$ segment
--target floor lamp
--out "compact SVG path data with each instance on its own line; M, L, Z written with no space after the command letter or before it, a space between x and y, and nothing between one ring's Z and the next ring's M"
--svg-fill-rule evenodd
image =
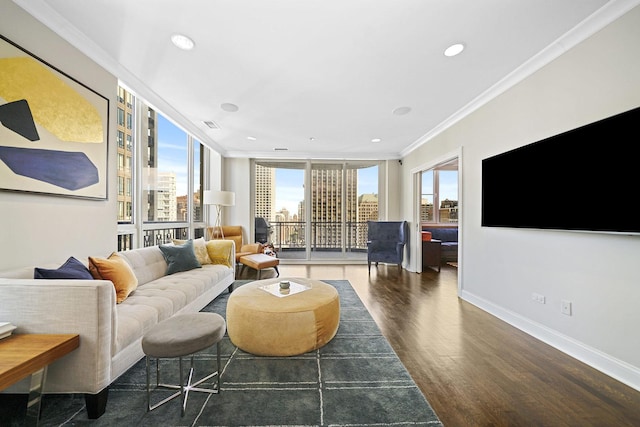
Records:
M216 206L216 220L213 229L219 231L222 239L224 239L224 235L221 223L221 208L224 206L235 206L235 193L230 191L208 190L203 192L203 203L207 205L212 205ZM213 238L213 231L209 237L209 239Z

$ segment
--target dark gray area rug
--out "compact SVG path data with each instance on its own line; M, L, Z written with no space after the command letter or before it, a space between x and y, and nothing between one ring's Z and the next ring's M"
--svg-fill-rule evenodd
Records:
M46 395L43 400L41 426L95 425L100 426L337 426L443 426L432 409L384 337L348 281L344 280L325 280L336 287L340 295L341 315L340 325L336 337L321 349L298 356L288 357L257 357L240 350L225 336L222 342L222 386L219 394L193 393L189 395L185 417L180 417L180 400L176 399L151 412L146 412L145 363L144 358L111 385L106 413L97 420L88 420L82 395ZM14 409L0 412L0 425L22 425L24 418L19 401L13 401L0 395L0 406L12 405ZM215 367L215 346L195 356L196 379L205 375ZM163 380L177 383L178 361L162 360ZM229 294L225 292L202 310L224 315ZM160 400L165 392L157 391L153 398ZM236 281L235 286L241 286L249 281Z

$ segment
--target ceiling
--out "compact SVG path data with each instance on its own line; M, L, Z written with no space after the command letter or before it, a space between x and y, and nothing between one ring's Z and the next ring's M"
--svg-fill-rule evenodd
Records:
M15 2L120 79L124 85L200 140L227 157L356 159L389 159L403 157L451 124L629 10L638 0L447 0L91 0L13 0ZM179 50L169 40L176 32L189 36L196 43L192 51ZM445 57L442 52L453 43L463 43L466 49L456 57ZM224 103L238 106L234 113L221 108ZM398 107L410 107L407 114L393 114ZM212 120L220 129L210 129L203 122Z

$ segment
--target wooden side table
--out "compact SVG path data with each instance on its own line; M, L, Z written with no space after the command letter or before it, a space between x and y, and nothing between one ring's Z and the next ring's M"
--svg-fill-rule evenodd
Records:
M427 268L432 267L437 267L437 271L440 272L442 258L441 241L433 239L429 241L422 241L422 271L426 271Z
M38 425L42 393L46 378L46 373L48 365L79 347L79 335L75 334L16 334L0 340L0 390L4 389L28 376L31 376L31 385L27 404L26 425Z

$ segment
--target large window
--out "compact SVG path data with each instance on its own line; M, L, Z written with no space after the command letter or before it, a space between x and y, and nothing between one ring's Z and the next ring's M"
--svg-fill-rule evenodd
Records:
M458 162L455 160L429 170L423 171L421 178L421 223L437 223L446 224L458 222Z
M127 120L118 121L118 196L119 250L164 243L175 238L183 239L203 236L204 225L203 220L202 192L205 175L204 160L206 153L205 147L166 117L120 87L118 91L118 114Z
M378 208L379 169L377 162L373 162L265 161L255 161L254 176L254 210L256 218L256 239L261 241L259 226L264 218L269 226L266 237L267 242L275 246L281 258L298 259L366 259L366 225L368 220L378 220Z
M143 177L142 200L146 201L144 216L144 222L169 222L186 221L184 211L180 212L179 205L179 199L186 201L188 186L188 155L187 134L172 123L166 118L149 107L145 107L148 111L147 133L148 139L146 149L142 153Z
M305 162L275 162L256 162L254 170L254 211L256 219L255 240L262 242L271 243L279 247L296 248L301 257L305 257L306 224L304 220L305 204Z

